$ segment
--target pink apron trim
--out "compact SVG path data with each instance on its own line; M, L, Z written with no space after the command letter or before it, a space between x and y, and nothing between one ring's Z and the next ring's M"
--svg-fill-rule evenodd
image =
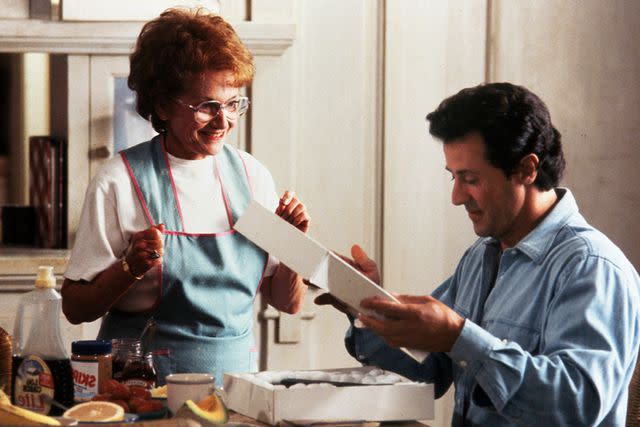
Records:
M237 231L233 229L215 233L192 233L180 231L174 231L166 230L164 234L171 235L185 236L206 237L221 237L226 235L235 234Z
M162 152L167 166L170 181L175 200L176 200L176 205L182 226L182 230L186 230L184 219L182 212L181 205L180 201L178 197L177 190L172 173L168 156L164 143L165 143L165 139L164 134L162 137L163 141L161 145Z
M155 224L143 196L142 191L136 179L130 164L126 158L123 152L121 152L120 155L123 161L136 191L137 195L142 207L144 214L148 221L151 226L155 225Z
M238 155L240 158L242 162L244 168L247 181L252 197L253 198L255 198L255 194L252 181L248 171L247 165L245 160L240 153L236 148L236 151L238 151Z
M214 156L215 168L215 173L220 183L222 195L230 228L229 230L216 233L190 233L183 231L179 231L165 230L163 234L170 235L185 236L222 237L228 235L235 234L236 230L233 227L233 220L230 206L218 166L217 160ZM150 225L155 225L139 185L131 167L123 152L120 155L125 165L138 197L145 215ZM164 135L161 145L161 149L168 169L169 177L181 222L183 230L186 230L181 208L167 152L164 145ZM133 312L144 312L154 310L159 306L162 297L163 281L163 264L160 264L157 270L158 278L158 294L152 307L148 309ZM248 185L252 196L254 195L252 183L250 178L245 160L238 151L238 155L242 161ZM261 290L261 286L264 280L269 258L268 253L267 255L254 299Z
M225 206L228 221L230 230L232 229L234 224L233 221L232 213L230 208L230 204L228 200L223 181L219 171L217 159L218 158L214 157L215 170L215 174L220 184L221 190L222 195Z
M140 187L129 162L122 151L120 155L127 169L128 173L136 191L144 213L150 225L154 226L155 224L148 208ZM158 293L153 305L148 309L133 311L135 313L145 312L155 310L158 306L162 297L163 281L163 273L162 275L163 267L160 263L158 270Z

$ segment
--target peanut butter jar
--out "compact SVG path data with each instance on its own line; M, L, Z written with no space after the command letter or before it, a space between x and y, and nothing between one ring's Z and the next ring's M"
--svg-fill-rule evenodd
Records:
M84 402L90 400L97 394L102 393L106 380L111 379L112 375L112 346L110 341L94 340L84 340L72 342L72 352L71 363L73 375L74 389L74 402Z

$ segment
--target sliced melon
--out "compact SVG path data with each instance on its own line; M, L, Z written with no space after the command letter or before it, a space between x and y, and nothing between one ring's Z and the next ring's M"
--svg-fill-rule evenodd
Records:
M212 394L197 403L197 404L191 400L187 400L175 415L175 418L185 418L194 420L198 422L204 427L211 427L224 424L228 421L228 412L226 406L216 393L212 393Z
M19 407L12 405L8 397L1 389L0 392L0 425L9 425L13 424L24 425L44 425L59 426L61 425L59 421L51 417L44 415Z

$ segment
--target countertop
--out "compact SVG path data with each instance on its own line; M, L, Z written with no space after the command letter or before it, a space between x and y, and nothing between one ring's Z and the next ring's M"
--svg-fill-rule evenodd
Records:
M408 421L404 422L389 422L379 423L375 422L357 423L327 423L319 422L284 424L280 426L287 427L293 426L298 427L306 426L309 427L375 427L381 426L398 427L429 427L428 424L418 421ZM110 423L98 424L102 427L201 427L198 422L192 420L182 419L163 419L161 420L151 420L139 422L127 423ZM229 422L223 426L227 427L270 427L269 425L244 416L240 414L230 411L230 415ZM15 425L17 427L21 425Z

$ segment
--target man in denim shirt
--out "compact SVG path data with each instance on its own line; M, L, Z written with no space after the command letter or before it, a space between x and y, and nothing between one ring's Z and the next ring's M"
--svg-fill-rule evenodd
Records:
M358 318L366 328L350 328L346 338L348 351L361 362L397 372L415 381L434 382L437 398L455 383L455 406L452 425L483 426L541 426L594 425L619 426L625 424L628 389L637 357L640 337L640 280L634 267L611 241L584 220L569 189L557 188L565 165L560 136L552 124L545 104L526 88L498 82L465 89L442 102L427 118L432 135L442 141L447 170L453 175L452 203L464 206L479 238L465 253L454 273L430 296L399 296L400 304L373 299L364 300L360 305L386 315L385 321L361 314ZM357 245L352 248L353 264L379 284L378 268ZM397 347L422 349L432 353L423 363L417 363ZM318 297L317 303L338 303L327 295Z

